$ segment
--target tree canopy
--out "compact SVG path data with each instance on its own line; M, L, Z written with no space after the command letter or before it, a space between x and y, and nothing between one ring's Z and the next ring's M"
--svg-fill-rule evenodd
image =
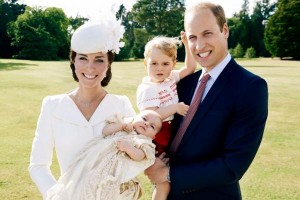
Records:
M44 9L36 7L32 8L22 4L18 4L18 0L0 0L0 57L10 58L14 55L15 58L33 59L43 60L64 59L68 58L70 38L74 30L89 19L78 16L67 18L63 10L54 7ZM230 35L228 41L228 46L231 52L237 52L239 57L277 56L282 58L286 57L290 57L294 59L300 59L299 52L299 47L300 43L299 38L300 25L298 22L300 17L299 10L299 0L280 0L276 2L269 0L257 0L254 7L252 15L249 12L249 0L243 0L243 4L240 11L235 13L233 17L226 19L230 30ZM125 46L115 58L118 60L133 58L142 58L145 44L154 36L161 35L172 37L178 37L181 30L184 30L183 20L184 10L184 0L137 0L130 11L126 10L125 6L121 5L116 13L116 17L121 20L125 28L124 40ZM183 46L178 48L178 60L183 62L185 54Z
M69 40L68 27L69 23L68 19L62 9L56 8L51 7L44 10L40 8L33 8L27 7L25 13L20 15L15 22L11 23L8 32L12 39L12 44L20 49L19 53L15 56L18 58L29 59L48 60L57 59L60 57L65 57L68 51L69 47Z
M8 35L7 33L8 25L10 22L14 22L20 14L24 13L26 5L17 3L17 0L12 0L8 1L0 0L0 45L1 49L5 49L5 51L0 51L0 57L6 58L10 58L13 55L18 52L18 48L11 47L11 39Z
M125 36L125 40L130 44L131 50L131 56L137 58L142 58L145 44L153 37L159 35L169 36L171 37L178 36L181 30L183 30L183 16L185 8L183 0L155 0L151 1L145 0L138 0L133 6L131 11L127 12L123 5L121 5L119 10L116 14L117 18L122 18L123 24L126 30ZM126 50L128 51L128 47Z
M300 59L300 22L299 24L300 18L300 0L279 0L277 9L274 14L270 18L267 24L265 35L265 40L266 46L268 50L272 55L272 56L276 56L282 58L287 57L291 57L298 60Z

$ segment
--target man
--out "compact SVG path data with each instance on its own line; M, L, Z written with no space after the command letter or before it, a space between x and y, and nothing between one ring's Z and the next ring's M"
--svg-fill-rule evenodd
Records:
M174 138L171 142L169 167L164 163L166 159L161 156L157 158L155 164L144 172L154 184L169 181L171 188L168 199L199 200L214 200L218 199L229 200L242 199L239 185L239 181L247 170L255 156L261 142L268 112L268 94L267 83L261 78L238 65L228 52L227 40L229 35L229 30L222 6L206 3L200 3L186 10L184 21L189 48L194 58L203 68L199 71L181 80L178 85L179 101L191 105L200 81L206 71L209 75L201 102L184 132L181 140L176 131L183 125L185 120L178 116L174 119Z

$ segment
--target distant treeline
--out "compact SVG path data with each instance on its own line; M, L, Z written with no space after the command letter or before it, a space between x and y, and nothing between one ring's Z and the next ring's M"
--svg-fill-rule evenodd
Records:
M69 50L70 38L74 30L89 19L80 16L72 17L68 18L62 9L53 7L44 9L40 7L30 7L20 3L16 0L0 0L0 58L12 58L38 60L55 60L68 58ZM233 15L233 17L226 19L230 30L229 45L230 53L237 58L246 57L250 58L257 57L275 57L296 59L300 60L300 16L299 12L300 8L300 0L279 0L276 2L270 2L270 0L260 0L256 2L252 14L249 14L249 0L244 0L241 10ZM125 28L124 41L126 45L116 57L117 60L125 60L131 58L143 58L144 46L149 39L155 36L160 35L175 37L179 36L180 31L184 30L183 21L183 16L185 9L184 0L138 0L129 11L122 4L115 14L117 18L121 20ZM178 61L184 61L184 48L180 47L178 51Z

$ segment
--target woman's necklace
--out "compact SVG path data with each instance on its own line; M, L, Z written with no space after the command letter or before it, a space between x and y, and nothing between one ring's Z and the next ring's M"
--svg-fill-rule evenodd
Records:
M103 92L99 93L96 97L89 101L85 101L81 99L77 96L75 94L75 100L80 103L84 105L85 108L90 108L92 103L98 100L99 98L100 97L101 97L100 100L101 101L104 97L106 95L106 91L104 89Z

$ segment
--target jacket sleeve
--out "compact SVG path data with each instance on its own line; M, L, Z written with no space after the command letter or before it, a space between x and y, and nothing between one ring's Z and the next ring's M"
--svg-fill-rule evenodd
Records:
M52 111L50 99L51 98L47 97L43 100L41 111L37 124L37 127L35 132L35 136L33 141L31 155L30 159L29 172L32 179L37 186L42 195L45 200L46 194L49 188L53 186L56 182L56 181L50 169L52 162L54 143L54 141L51 130L51 109Z

